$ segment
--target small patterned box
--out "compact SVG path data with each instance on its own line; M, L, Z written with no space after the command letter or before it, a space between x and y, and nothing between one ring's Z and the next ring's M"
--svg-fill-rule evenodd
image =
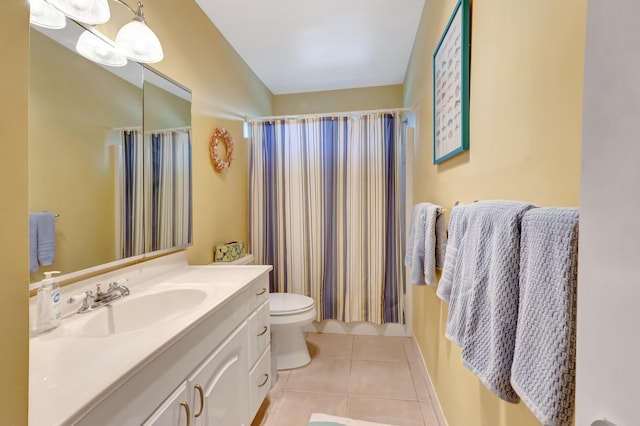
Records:
M230 262L239 259L245 255L245 241L237 241L221 244L216 244L214 251L214 262Z

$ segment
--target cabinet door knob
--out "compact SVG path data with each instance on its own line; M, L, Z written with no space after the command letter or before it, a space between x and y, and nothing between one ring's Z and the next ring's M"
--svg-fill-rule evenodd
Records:
M190 426L190 419L191 417L189 404L186 402L182 401L181 403L180 401L180 406L184 408L186 413L186 417L187 421L186 422L186 426Z
M268 328L267 326L263 326L263 328L257 335L257 336L261 336L265 334L267 332Z
M200 398L200 409L198 413L194 415L195 418L199 417L202 413L204 408L204 395L203 388L199 385L195 385L195 389L198 390Z
M269 374L264 374L265 378L263 382L262 383L258 385L258 387L262 387L266 384L269 379Z
M267 292L267 289L266 288L262 288L261 291L256 293L256 296L259 296Z

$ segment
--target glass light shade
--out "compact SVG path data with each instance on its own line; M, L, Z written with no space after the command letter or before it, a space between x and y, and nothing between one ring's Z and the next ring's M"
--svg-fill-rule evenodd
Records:
M120 67L127 64L127 59L122 55L116 51L115 47L91 32L85 30L79 38L76 44L76 49L81 55L90 60L107 66Z
M118 51L134 61L145 63L153 63L161 61L164 57L162 47L158 38L148 26L139 20L135 19L124 26L118 31L115 42Z
M69 17L79 22L91 25L101 24L107 22L110 18L110 12L108 4L108 0L48 0L48 2L64 14Z
M47 3L43 0L30 0L30 23L41 27L55 29L60 29L66 27L66 18L62 13Z

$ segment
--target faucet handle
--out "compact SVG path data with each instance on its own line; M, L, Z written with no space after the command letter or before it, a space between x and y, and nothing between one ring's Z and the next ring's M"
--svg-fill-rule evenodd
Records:
M88 292L84 292L79 294L72 295L67 301L67 304L72 304L81 301L85 301L90 292L89 290Z
M116 290L116 289L120 291L121 296L128 296L130 293L129 289L123 284L127 283L129 281L127 277L122 279L118 280L111 284L112 286L113 284L113 289Z
M96 286L96 296L98 299L105 295L105 293L101 291L101 285L104 283L97 283Z
M67 301L68 305L78 301L82 301L82 306L78 309L78 313L82 313L90 311L100 306L96 302L92 291L85 291L85 292L71 296Z

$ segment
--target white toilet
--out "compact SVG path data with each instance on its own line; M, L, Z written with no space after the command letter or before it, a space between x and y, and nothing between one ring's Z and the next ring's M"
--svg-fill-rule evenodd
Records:
M310 362L310 357L302 328L311 323L316 317L315 303L312 298L302 295L290 293L270 293L270 315L272 355L277 358L277 369L282 370L295 368L303 366ZM219 264L249 265L254 263L254 255L248 254L236 261Z
M311 323L316 317L316 312L314 300L307 296L290 293L270 293L270 313L272 340L277 356L277 369L282 370L295 368L303 366L310 362L310 357L302 328Z

